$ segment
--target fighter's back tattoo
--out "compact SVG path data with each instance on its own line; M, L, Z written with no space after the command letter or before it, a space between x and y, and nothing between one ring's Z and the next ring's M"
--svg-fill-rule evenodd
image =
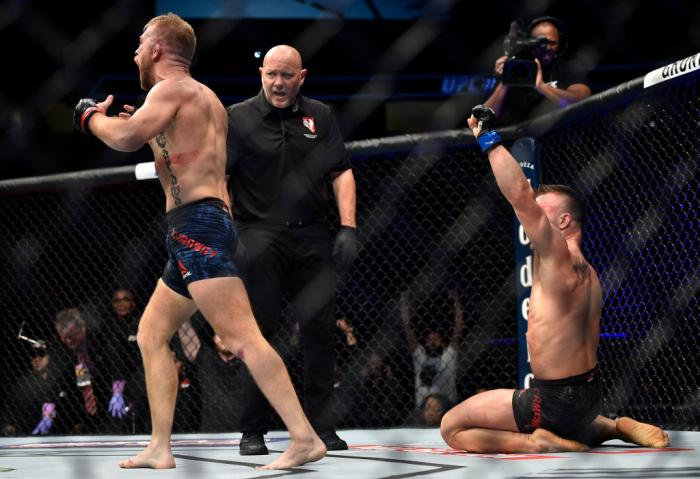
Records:
M166 141L165 132L161 131L155 138L157 145L161 148L165 164L170 176L171 185L170 189L175 205L178 206L182 204L180 196L180 186L177 181L177 178L173 172L171 166L171 162L168 151L166 148Z

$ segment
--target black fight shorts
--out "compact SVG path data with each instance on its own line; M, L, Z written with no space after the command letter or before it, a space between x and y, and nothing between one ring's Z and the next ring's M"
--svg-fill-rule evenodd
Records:
M575 439L583 433L585 429L600 413L602 409L602 383L597 366L590 371L580 375L558 380L532 380L528 389L516 390L513 395L512 406L517 426L520 432L531 433L536 429L543 428L565 438Z
M167 224L166 247L168 254L168 260L162 278L165 284L180 295L191 298L187 288L190 283L204 279L220 277L236 277L240 275L234 263L234 254L237 237L235 226L227 206L222 200L214 198L204 198L204 199L176 207L167 213L166 218Z

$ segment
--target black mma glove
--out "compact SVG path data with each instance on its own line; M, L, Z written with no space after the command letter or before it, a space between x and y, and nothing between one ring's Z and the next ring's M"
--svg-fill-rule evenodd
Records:
M335 240L333 251L333 256L338 264L343 268L346 268L350 266L356 258L358 254L358 249L356 233L356 228L348 226L341 226Z
M501 144L502 140L500 135L495 130L491 128L491 125L496 118L495 112L490 108L484 105L478 105L472 108L472 114L478 122L478 126L481 130L477 138L477 141L482 151L487 153L493 148Z
M87 134L91 134L88 124L91 117L96 112L100 111L95 100L86 98L80 100L76 106L74 111L73 124L75 129Z

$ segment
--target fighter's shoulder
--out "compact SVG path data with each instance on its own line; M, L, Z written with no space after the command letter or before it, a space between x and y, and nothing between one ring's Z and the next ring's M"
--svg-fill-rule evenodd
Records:
M151 98L159 97L164 98L171 99L179 97L186 97L195 94L200 84L191 78L185 80L170 78L166 78L155 84L149 91L147 96Z

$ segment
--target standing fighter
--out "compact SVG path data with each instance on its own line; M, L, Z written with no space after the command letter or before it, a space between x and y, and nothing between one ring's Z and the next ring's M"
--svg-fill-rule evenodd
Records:
M647 447L667 447L669 438L660 428L624 417L615 421L599 415L602 404L602 385L596 358L602 302L602 290L597 274L582 254L581 247L584 211L575 193L570 187L558 185L543 186L534 192L516 161L501 144L497 131L486 129L495 117L493 110L480 104L473 109L468 124L482 149L487 153L498 187L512 206L531 243L534 261L533 281L529 308L527 341L534 378L530 388L522 390L491 390L472 396L448 412L441 422L441 433L447 444L456 449L488 453L580 451L610 439L620 439Z
M227 119L225 108L211 90L191 77L189 67L195 50L196 40L192 27L175 14L166 14L152 19L145 25L134 59L139 68L141 87L148 92L144 105L136 111L130 105L117 117L107 117L106 112L114 98L110 95L103 103L83 98L76 107L74 118L76 128L94 135L116 151L134 151L147 142L153 150L157 172L166 195L168 262L140 321L137 339L143 357L152 422L152 436L148 447L135 457L120 463L121 467L175 468L170 442L177 387L177 375L168 344L171 337L181 324L199 308L227 347L243 360L267 398L283 419L291 435L291 445L283 454L263 469L289 468L322 458L326 451L324 444L315 433L303 412L281 358L262 336L253 316L245 290L232 259L236 233L229 210L225 175Z

